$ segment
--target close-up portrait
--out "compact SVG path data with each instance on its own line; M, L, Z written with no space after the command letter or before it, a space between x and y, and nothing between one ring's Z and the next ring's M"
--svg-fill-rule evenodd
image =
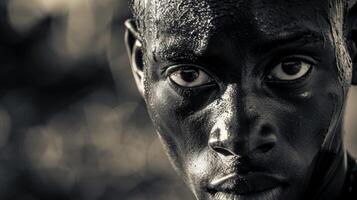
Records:
M0 0L0 151L0 199L10 200L356 200L357 194L357 1L353 0Z

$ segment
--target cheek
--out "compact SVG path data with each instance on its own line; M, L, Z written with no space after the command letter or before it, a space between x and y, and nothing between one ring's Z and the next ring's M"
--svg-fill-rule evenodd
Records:
M275 105L279 105L273 110L276 125L279 129L280 137L283 139L286 146L285 149L288 149L298 156L300 161L306 163L311 163L317 153L320 149L328 132L338 126L335 122L341 118L340 114L343 109L343 90L337 86L341 85L332 77L330 78L326 73L326 76L321 76L311 81L311 85L301 92L290 97L283 103L284 101L275 102Z
M285 141L289 147L296 151L305 162L311 160L320 148L323 142L324 137L326 134L330 125L330 120L333 114L333 104L332 100L329 95L323 95L321 100L312 97L307 101L297 106L287 108L282 106L276 110L275 115L277 119L276 122L279 129L280 138Z
M206 148L207 148L208 138L207 130L209 129L210 125L208 121L209 112L202 111L198 111L193 115L190 111L190 109L192 102L186 102L184 98L176 93L165 81L161 81L154 84L149 87L149 91L146 99L149 113L154 125L160 136L174 167L181 173L186 171L192 160L196 157ZM203 159L200 165L205 166L203 161L206 159ZM195 162L194 165L198 166Z

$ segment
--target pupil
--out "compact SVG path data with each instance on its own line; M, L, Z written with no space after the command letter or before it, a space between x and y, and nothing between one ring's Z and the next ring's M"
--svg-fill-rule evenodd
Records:
M286 62L288 63L283 63L282 65L282 69L286 74L291 75L296 75L301 69L301 67L302 63L300 62Z
M181 78L186 82L190 82L189 83L194 81L198 78L199 74L197 71L193 70L182 70L180 73Z

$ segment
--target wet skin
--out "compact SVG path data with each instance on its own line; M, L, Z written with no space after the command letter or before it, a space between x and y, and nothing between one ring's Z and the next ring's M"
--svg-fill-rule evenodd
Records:
M334 126L337 135L341 135L341 114L345 101L346 93L336 62L336 40L331 31L329 9L328 1L243 0L212 1L192 0L178 1L160 0L148 5L146 13L147 20L141 28L141 47L138 42L136 50L144 53L144 72L139 77L138 87L142 91L152 120L175 168L192 190L198 199L269 199L292 200L301 198L310 176L309 171L330 127Z

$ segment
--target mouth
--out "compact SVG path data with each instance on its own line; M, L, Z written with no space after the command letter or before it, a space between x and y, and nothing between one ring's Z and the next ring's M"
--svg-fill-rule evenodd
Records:
M275 200L282 199L281 196L283 192L283 188L281 187L277 187L264 191L255 193L251 193L242 195L232 193L222 192L218 192L214 194L212 194L213 198L213 199L228 200Z
M230 174L220 177L216 178L210 181L207 187L207 191L217 199L251 200L260 199L267 199L271 200L280 199L279 197L282 194L284 186L286 186L286 181L283 177L262 173L254 173L242 176L235 173Z

